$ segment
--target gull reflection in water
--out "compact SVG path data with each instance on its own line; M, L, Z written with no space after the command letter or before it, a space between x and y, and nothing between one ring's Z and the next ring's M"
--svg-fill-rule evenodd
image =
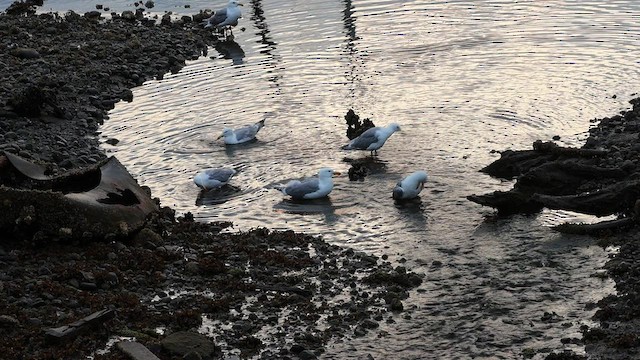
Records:
M221 187L207 191L204 190L200 191L196 200L196 206L211 205L215 205L224 203L233 198L241 191L238 187L228 184Z
M424 230L427 226L427 221L426 206L421 199L419 195L418 197L410 199L393 200L395 206L398 211L398 215L402 221L412 226L416 230Z
M238 43L231 39L227 38L226 40L220 41L216 44L215 49L221 54L224 59L231 59L234 65L239 65L244 63L245 53L241 47Z
M313 199L297 200L288 198L283 200L275 205L274 208L277 212L302 215L312 215L319 214L323 215L327 223L333 223L338 219L338 215L334 211L341 206L334 205L330 197L325 197L317 199Z

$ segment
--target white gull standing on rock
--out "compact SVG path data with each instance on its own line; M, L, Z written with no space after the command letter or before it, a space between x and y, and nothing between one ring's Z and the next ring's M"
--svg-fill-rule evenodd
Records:
M280 190L284 195L290 196L294 199L318 199L326 196L333 190L333 181L332 177L335 175L340 175L340 173L334 171L330 168L323 168L319 170L317 178L309 178L302 181L296 180L291 181L283 186L277 186L276 189Z
M427 180L427 173L423 171L416 171L403 179L397 183L393 190L392 197L397 200L405 199L409 199L417 197L424 187L424 185Z
M209 28L214 27L218 30L222 30L225 37L227 28L231 33L231 27L238 25L238 19L242 17L241 9L237 6L244 6L236 0L229 0L227 7L215 11L213 15L203 22L205 28Z
M392 123L384 127L375 127L368 129L358 136L342 147L343 150L366 150L371 151L372 154L382 147L388 138L397 131L400 131L400 126L396 123Z
M227 184L236 173L236 171L232 169L222 168L210 168L199 172L195 175L193 180L196 185L206 191L221 187Z
M224 128L222 133L217 139L224 138L225 144L231 145L235 144L239 144L251 141L255 139L256 135L264 125L265 119L259 121L254 124L245 126L241 128L235 129L228 128Z

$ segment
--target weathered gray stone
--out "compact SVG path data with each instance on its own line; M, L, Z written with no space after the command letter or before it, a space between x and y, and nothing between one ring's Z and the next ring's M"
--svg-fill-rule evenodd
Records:
M159 358L143 345L137 342L129 341L122 341L117 344L118 349L128 356L134 360L160 360Z

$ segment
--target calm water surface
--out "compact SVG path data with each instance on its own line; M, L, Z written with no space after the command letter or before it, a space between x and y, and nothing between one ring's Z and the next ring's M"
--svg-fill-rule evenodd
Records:
M231 220L238 231L263 226L274 229L290 229L321 235L328 241L403 262L408 269L426 274L425 281L404 304L407 311L369 336L332 343L324 357L328 359L359 359L369 353L376 358L415 359L518 358L527 349L582 349L574 345L561 345L560 338L580 337L579 327L593 314L584 307L614 290L611 283L591 276L606 260L608 253L594 244L593 239L555 234L548 226L565 221L591 220L573 213L555 212L491 220L492 211L465 200L466 195L510 188L512 184L487 177L477 170L499 157L490 150L530 148L532 141L560 135L562 145L581 145L591 121L626 108L638 81L640 3L633 1L404 1L390 0L316 1L246 0L244 16L234 38L177 73L135 89L133 103L119 103L102 129L104 138L116 137L121 143L103 148L120 159L142 184L150 186L157 197L180 212L192 212L198 220ZM350 165L345 159L365 159L369 154L342 151L338 147L346 142L344 116L349 108L381 125L397 121L402 127L369 162L372 173L359 183L340 176L329 199L302 205L286 200L271 186L315 173L325 165L346 173ZM233 167L240 170L232 182L241 191L202 196L191 180L202 167ZM393 184L405 175L421 168L431 177L418 203L397 205L390 197ZM230 148L215 140L224 126L235 127L267 118L256 144ZM222 6L224 2L189 1L190 9L179 1L156 2L155 12L173 11L180 15ZM65 1L44 5L54 10L93 10L93 2ZM130 2L106 2L115 11L131 9Z

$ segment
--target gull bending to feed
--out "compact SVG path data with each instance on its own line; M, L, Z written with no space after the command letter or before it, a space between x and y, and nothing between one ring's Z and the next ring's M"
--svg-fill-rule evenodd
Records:
M330 168L323 168L319 170L317 177L306 179L302 181L296 180L291 181L284 186L276 187L279 190L284 194L294 199L318 199L326 196L333 190L333 182L332 177L335 175L340 175L340 173L334 171Z
M231 145L235 144L239 144L254 140L257 134L264 125L265 119L259 121L254 124L245 126L238 129L224 128L222 134L216 139L224 138L224 142Z
M400 126L396 123L392 123L384 127L374 127L367 130L357 137L352 140L346 145L341 148L344 150L366 150L371 151L372 154L382 147L388 138L397 131L400 131Z
M236 173L236 171L232 169L222 168L212 168L210 169L206 169L197 173L193 180L196 185L206 191L221 187L227 184L230 180Z
M226 37L226 30L228 29L231 34L231 27L238 25L238 19L242 17L241 11L238 6L244 6L236 0L229 0L227 7L219 10L215 11L213 15L203 22L205 28L209 28L214 27L218 30L223 30L223 33Z
M417 197L424 187L424 185L427 180L427 173L423 171L416 171L403 179L397 183L393 190L392 197L397 200L405 199L409 199Z

